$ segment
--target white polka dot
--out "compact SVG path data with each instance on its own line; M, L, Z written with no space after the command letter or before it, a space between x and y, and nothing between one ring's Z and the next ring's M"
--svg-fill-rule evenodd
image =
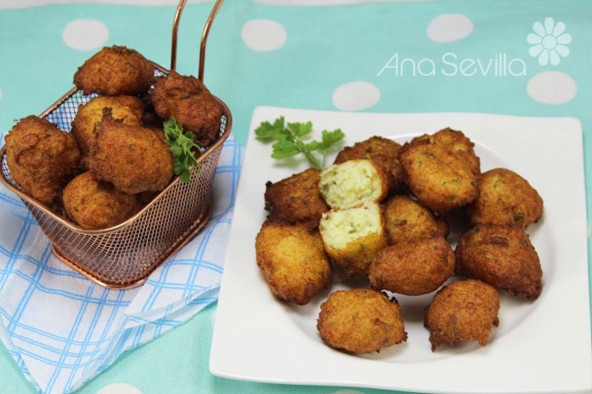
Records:
M104 46L108 39L109 35L109 31L106 25L102 21L91 19L76 19L67 24L62 33L62 37L65 43L70 47L77 50L92 50Z
M283 46L287 38L287 34L284 26L272 20L260 19L247 21L243 26L242 31L242 39L248 47L256 51L271 51L276 50Z
M353 111L366 109L375 105L380 99L380 91L376 85L366 82L360 81L356 81L343 84L334 91L332 99L335 106L339 109L345 111Z
M527 86L527 91L530 97L536 101L544 104L555 105L567 103L573 99L577 93L577 85L570 75L563 72L555 71L546 71L535 75L529 82Z
M472 33L474 26L472 21L464 15L460 14L444 14L437 17L430 22L427 28L427 35L432 40L439 43L445 43L460 40L467 37Z
M104 387L97 392L97 394L141 394L141 391L139 389L132 385L124 383L113 383L115 384L110 384Z

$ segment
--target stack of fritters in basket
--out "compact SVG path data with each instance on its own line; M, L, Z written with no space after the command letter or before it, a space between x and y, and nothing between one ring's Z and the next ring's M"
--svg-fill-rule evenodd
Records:
M153 196L167 187L174 175L174 160L164 135L163 122L171 117L177 118L177 123L193 135L195 141L205 148L218 138L223 107L211 94L202 82L191 76L182 76L173 71L167 74L157 72L156 66L135 50L120 46L104 47L80 66L74 76L74 85L88 98L77 109L70 133L61 130L48 120L32 115L18 121L6 136L6 157L12 178L24 192L85 229L103 229L119 224L132 216Z
M332 272L340 269L353 287L365 287L364 293L356 289L339 291L339 298L334 292L321 306L317 327L323 341L332 347L354 353L373 351L406 340L403 319L397 305L396 294L411 296L432 294L433 302L425 308L425 326L429 330L432 351L444 344L473 341L486 345L494 325L498 325L499 290L535 300L542 290L542 272L537 253L530 242L526 227L542 216L543 202L536 190L522 177L509 169L494 169L481 173L480 160L474 150L474 144L463 132L447 128L434 133L415 137L401 145L386 138L375 136L345 148L339 153L333 165L322 171L310 169L266 185L265 204L268 216L256 240L257 262L273 294L284 301L303 305L331 285ZM448 241L452 218L465 217L458 246ZM376 337L368 327L383 327L386 336L382 347L369 339ZM380 296L390 302L369 301Z

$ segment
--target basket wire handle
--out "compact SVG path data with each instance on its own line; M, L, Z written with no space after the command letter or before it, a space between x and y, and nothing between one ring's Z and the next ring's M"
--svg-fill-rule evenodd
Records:
M198 79L203 82L204 74L205 57L207 40L211 26L224 0L216 0L213 8L207 20L202 33L200 47L200 51L198 73ZM173 72L176 70L177 38L178 27L182 13L186 4L187 0L180 0L175 13L173 24L171 50L171 63L170 68Z

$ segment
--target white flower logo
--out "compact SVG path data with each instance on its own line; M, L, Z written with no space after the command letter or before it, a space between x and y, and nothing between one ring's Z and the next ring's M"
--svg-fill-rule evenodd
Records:
M529 51L530 56L538 58L539 65L546 66L549 62L554 66L558 65L561 61L561 57L565 58L569 55L570 51L566 45L571 43L572 39L570 33L565 33L566 27L565 23L561 22L556 23L553 18L547 17L543 23L539 22L534 23L533 28L534 33L527 34L527 42L532 45Z

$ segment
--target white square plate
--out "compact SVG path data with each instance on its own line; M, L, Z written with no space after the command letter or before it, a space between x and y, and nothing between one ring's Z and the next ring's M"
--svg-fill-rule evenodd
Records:
M347 386L444 393L481 392L495 393L520 392L589 392L592 388L592 364L582 132L580 121L572 118L539 118L466 113L384 114L331 112L265 107L259 107L254 111L237 198L216 318L209 368L214 375L228 378L289 384ZM522 175L540 192L545 204L543 219L529 228L532 243L538 251L544 273L542 294L534 303L502 293L499 327L495 328L486 347L470 344L457 347L442 347L432 354L423 320L423 308L430 303L433 294L417 297L398 297L409 338L406 343L384 349L379 353L357 356L336 351L323 344L315 328L320 305L331 291L350 286L340 281L302 307L286 304L273 297L256 264L255 253L255 238L265 218L264 195L266 181L277 181L306 168L307 164L300 160L280 161L271 158L271 145L255 140L254 129L263 121L272 121L281 115L289 122L312 121L316 133L341 128L346 134L345 146L375 135L382 135L402 143L419 134L435 132L445 127L462 130L474 143L483 171L496 167L506 167ZM334 155L326 161L332 163Z

